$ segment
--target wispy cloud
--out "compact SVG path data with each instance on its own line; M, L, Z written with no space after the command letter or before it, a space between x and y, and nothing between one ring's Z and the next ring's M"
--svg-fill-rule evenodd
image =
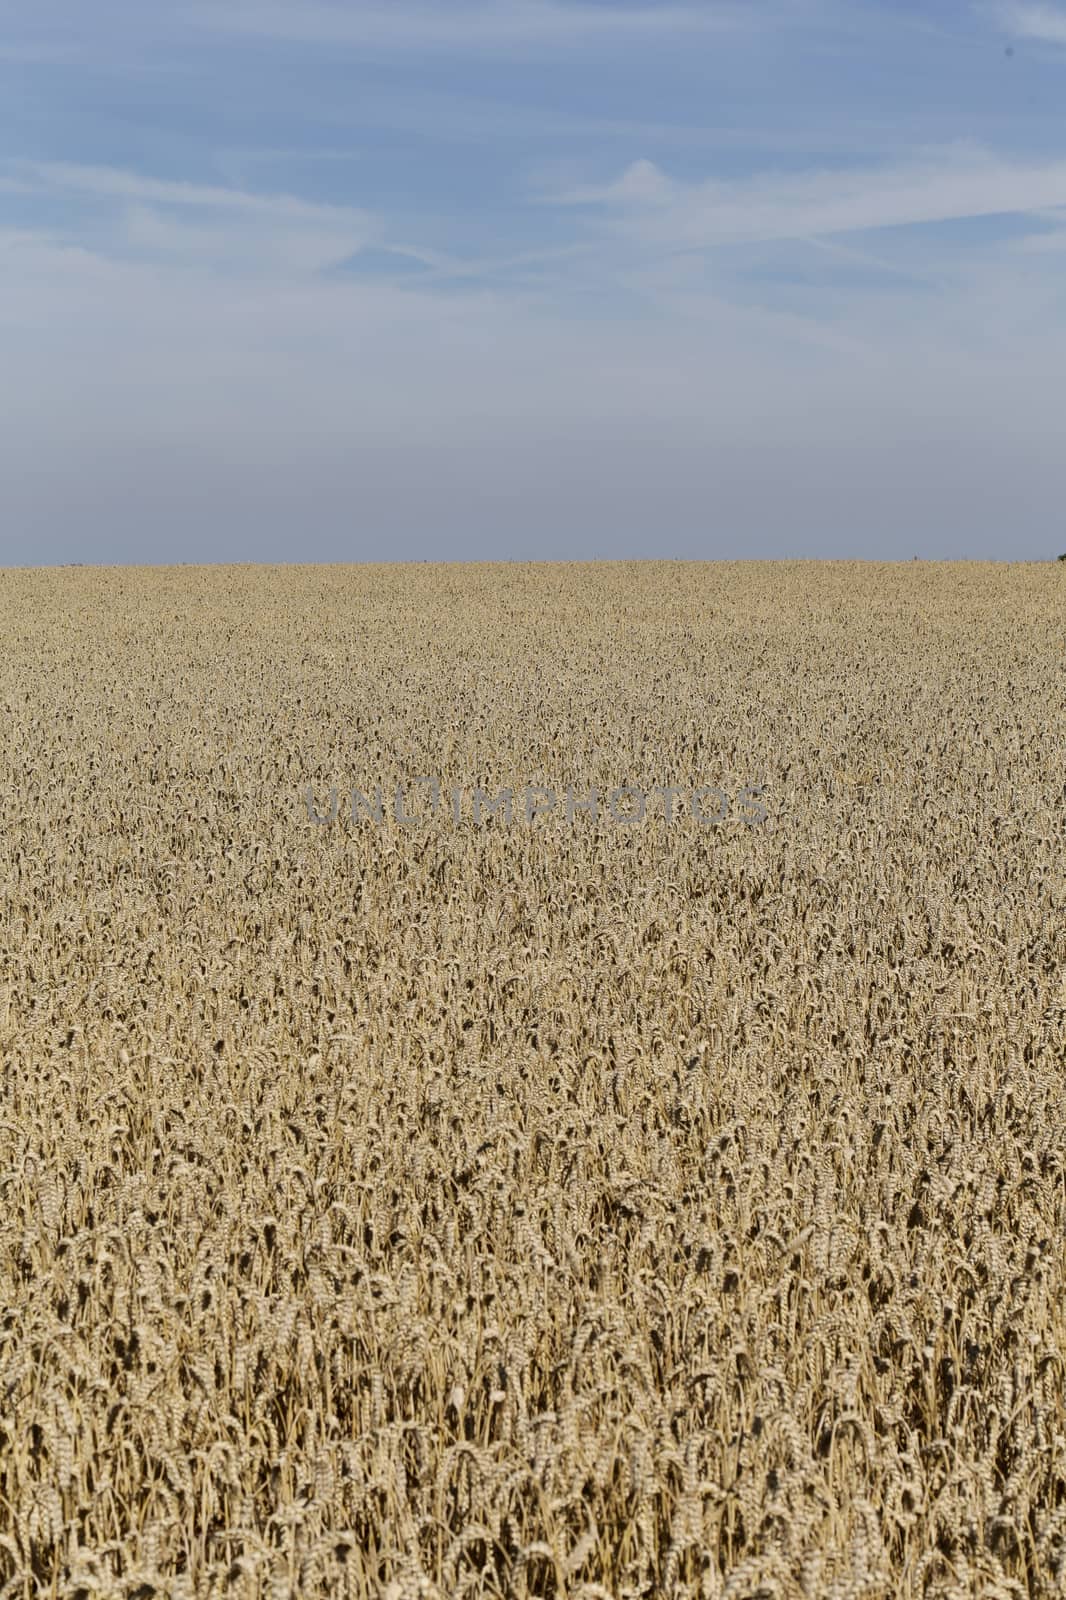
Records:
M913 266L902 266L865 251L841 244L837 239L812 236L805 239L804 243L820 252L847 263L914 284L936 285L937 278L927 271L916 270Z
M21 162L13 168L19 175L14 181L26 189L34 181L41 190L72 193L113 209L113 236L133 252L173 261L190 260L221 269L270 270L299 274L314 273L346 259L382 236L381 224L372 214L355 208L315 203L288 194L266 195L218 186L156 179L110 167L57 163Z
M544 529L558 528L558 549L648 553L673 540L695 554L760 549L871 552L964 538L970 551L1042 546L1061 499L1059 393L1065 361L1066 150L1055 65L1066 36L1066 0L963 0L936 9L889 0L368 0L40 0L0 0L0 91L8 127L0 170L0 474L5 506L0 547L123 553L195 557L428 552L436 536L444 554L545 553Z
M679 37L718 34L751 27L774 9L767 0L748 0L743 6L732 0L702 0L689 4L638 5L566 3L558 0L486 0L479 4L398 4L396 0L365 0L359 4L328 3L324 0L213 0L213 4L189 4L182 14L189 23L221 32L397 52L482 54L604 44L612 41L653 43Z
M467 257L386 236L385 220L367 211L351 207L315 203L287 194L265 194L225 186L163 180L111 167L22 161L11 165L20 177L0 177L0 192L27 195L66 193L97 204L112 220L99 244L112 255L129 255L173 265L185 262L207 269L316 274L376 247L376 263L414 263L421 267L420 284L472 281L512 280L525 269L546 264L563 265L591 252L586 242ZM20 238L44 237L28 230Z
M221 186L153 179L119 168L68 163L22 161L13 164L17 172L35 176L42 183L97 196L189 207L261 214L313 221L351 219L358 214L349 208L312 202L290 195L265 195Z
M584 207L603 214L616 231L662 247L697 247L717 244L804 238L974 218L1025 213L1066 204L1066 160L1049 163L1010 163L970 147L957 145L893 167L861 168L688 183L673 180L647 159L635 162L612 184L576 187L548 198L557 204Z
M1066 251L1066 215L1059 219L1060 225L1045 232L1028 234L1013 243L1013 250L1017 253L1038 256Z
M1066 9L1048 4L1009 3L998 6L997 10L1000 21L1006 29L1017 37L1066 46Z

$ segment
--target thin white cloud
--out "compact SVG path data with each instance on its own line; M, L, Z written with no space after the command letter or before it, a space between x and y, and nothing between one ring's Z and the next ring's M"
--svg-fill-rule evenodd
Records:
M545 199L602 213L614 230L648 245L671 248L816 237L901 226L1024 213L1066 204L1066 161L1012 164L967 146L952 146L897 166L809 172L796 175L762 174L742 179L684 183L673 180L646 159L633 164L613 184L577 187Z
M595 45L618 41L653 42L673 37L704 36L751 26L772 10L764 1L704 0L689 4L634 5L563 3L559 0L496 0L459 4L400 4L395 0L366 0L357 4L330 3L326 0L212 0L211 4L188 5L182 14L186 21L212 31L394 52L454 52L479 54Z
M90 557L195 559L291 557L294 528L310 558L413 553L442 538L446 555L509 554L520 537L543 556L545 530L557 528L560 551L584 529L606 549L648 554L655 538L692 538L691 553L724 553L776 539L782 550L893 549L903 538L966 537L970 551L1002 549L1003 531L1037 555L1061 493L1056 401L1065 354L1061 322L1040 313L1040 296L1060 294L1059 262L1027 261L1025 277L1001 264L934 307L893 295L882 315L844 304L828 339L807 319L728 304L712 280L664 263L652 317L598 299L596 316L582 315L584 303L551 305L521 292L447 291L334 277L312 281L217 273L184 242L180 271L170 259L108 258L26 230L0 233L0 333L6 376L0 388L0 476L4 483L9 560L45 551L89 549ZM1013 327L1019 301L1033 298L1038 311Z
M40 183L105 198L234 212L245 212L315 222L345 220L349 222L363 214L349 208L310 202L288 194L265 195L232 188L149 178L117 168L69 163L19 162L12 165L16 171L35 177Z
M1039 234L1031 234L1014 242L1014 251L1026 255L1037 255L1056 254L1066 251L1066 226L1062 226L1055 230Z
M1009 3L999 6L998 11L1001 22L1008 31L1020 38L1066 46L1066 9L1048 4Z
M935 286L938 280L926 271L917 270L911 265L903 266L854 247L841 244L838 240L812 236L805 239L804 243L817 251L851 264L911 283L922 283Z
M197 262L215 269L274 270L298 274L315 273L355 254L368 243L366 233L356 229L327 229L279 224L259 218L243 218L238 228L224 222L190 223L146 206L132 206L125 211L123 225L125 239L132 248L153 258Z
M76 193L112 213L112 242L132 253L178 264L184 261L219 270L242 269L252 273L313 274L350 257L381 237L381 224L370 214L353 208L312 203L290 195L264 195L223 187L156 179L108 167L53 163L19 163L14 169L22 175L13 181L26 189L34 182L38 190Z

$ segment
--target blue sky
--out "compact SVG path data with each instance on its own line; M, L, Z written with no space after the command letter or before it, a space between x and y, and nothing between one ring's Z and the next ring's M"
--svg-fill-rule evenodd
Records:
M800 0L435 0L0 0L0 562L799 557L1043 559L1066 549L1063 489L1066 454L1066 4Z

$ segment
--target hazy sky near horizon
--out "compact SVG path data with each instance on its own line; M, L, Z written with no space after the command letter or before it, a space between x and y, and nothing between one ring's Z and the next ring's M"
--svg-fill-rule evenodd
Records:
M1050 558L1066 548L1062 509L1066 444L1066 3L885 0L153 0L0 0L0 563L660 557Z

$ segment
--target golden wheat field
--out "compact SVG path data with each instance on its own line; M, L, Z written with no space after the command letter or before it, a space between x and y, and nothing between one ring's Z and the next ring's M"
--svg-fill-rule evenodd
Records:
M0 573L0 885L0 1596L7 1597L715 1597L1005 1597L1066 1595L1066 568L1049 565L733 563L19 570ZM626 786L648 796L643 819L616 821L604 797ZM554 809L522 807L534 787L557 794Z

